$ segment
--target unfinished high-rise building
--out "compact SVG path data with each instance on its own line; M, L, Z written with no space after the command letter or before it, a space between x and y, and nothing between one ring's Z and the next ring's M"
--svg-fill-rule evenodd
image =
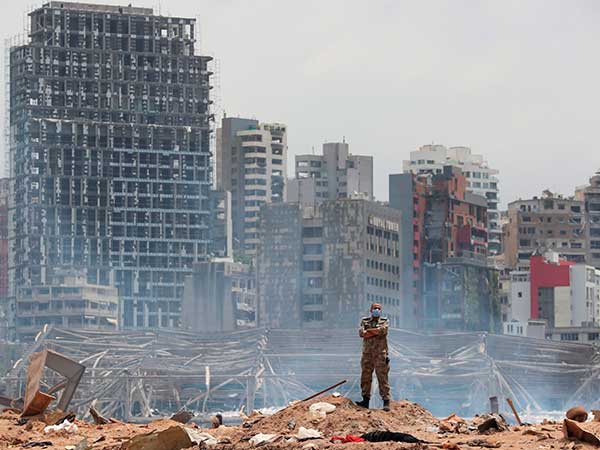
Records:
M123 327L170 327L178 325L185 275L208 253L209 193L211 182L210 145L211 126L209 57L196 54L195 19L154 15L153 9L52 1L31 12L29 42L10 48L10 169L14 187L10 212L10 274L11 298L17 305L17 321L20 290L49 283L56 269L86 268L88 284L109 285L112 277L120 295Z

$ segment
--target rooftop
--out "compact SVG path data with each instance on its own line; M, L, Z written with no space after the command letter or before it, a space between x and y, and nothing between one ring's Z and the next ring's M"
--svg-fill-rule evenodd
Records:
M43 5L42 8L63 9L78 11L83 11L122 14L153 15L153 9L151 8L135 7L130 4L121 6L115 5L96 4L88 3L70 2L56 1L52 1Z

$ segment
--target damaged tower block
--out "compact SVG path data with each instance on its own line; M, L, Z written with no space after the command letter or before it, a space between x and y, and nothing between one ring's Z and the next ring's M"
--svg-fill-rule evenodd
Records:
M66 411L73 397L85 370L85 366L66 357L58 353L46 349L41 352L30 354L26 389L22 417L35 415L43 413L50 403L57 398L48 393L40 392L40 385L45 367L49 368L58 373L67 379L49 390L49 392L63 391L56 408L61 411Z

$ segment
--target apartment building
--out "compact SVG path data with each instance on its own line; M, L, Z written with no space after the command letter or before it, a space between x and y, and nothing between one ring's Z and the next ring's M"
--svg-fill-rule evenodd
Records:
M422 173L441 174L444 166L450 166L459 167L466 179L466 187L469 192L485 197L487 201L489 255L493 256L501 252L501 246L502 230L500 222L500 215L498 207L500 199L499 192L498 171L490 167L482 155L473 154L471 149L467 147L452 147L448 148L442 145L432 145L423 145L416 151L410 152L410 159L403 162L403 171L417 174Z
M286 180L287 164L287 127L282 124L272 124L260 123L256 120L239 118L225 117L217 131L216 185L218 190L231 192L231 212L233 224L233 246L235 254L255 258L259 241L258 219L260 207L264 204L285 202L287 194Z
M409 172L390 175L389 192L390 206L402 212L402 242L413 244L403 246L402 255L404 281L403 290L404 295L412 305L411 315L415 318L414 326L433 328L462 328L466 327L488 329L488 319L496 320L496 315L501 313L489 304L489 293L480 285L473 287L465 280L482 279L491 280L491 269L487 264L488 247L487 206L486 198L467 191L467 181L461 170L453 166L443 166L440 172L415 174ZM478 311L470 311L465 302L465 290L478 297L477 301L473 300L470 305ZM466 317L477 317L476 323L467 323Z
M264 205L261 211L261 227L262 236L257 261L257 271L260 325L275 328L328 327L355 327L361 316L367 313L371 302L380 302L393 327L407 326L410 319L403 315L403 300L401 292L401 216L398 211L367 200L347 199L322 202L314 207L304 207L297 203Z
M372 156L354 155L349 152L349 144L345 142L335 142L331 143L323 143L322 155L309 154L297 155L295 163L295 178L288 181L288 201L310 206L328 200L333 200L347 198L362 198L368 200L373 200L373 160Z
M508 222L504 229L504 258L506 266L512 269L525 270L529 269L530 259L533 254L542 254L548 251L558 252L560 258L576 263L583 263L586 258L586 243L584 217L584 202L571 197L564 197L545 190L541 197L511 202L508 206Z
M600 268L600 172L596 172L589 180L589 185L582 190L582 199L584 203L585 219L585 236L587 244L586 263L595 267Z
M179 324L184 277L208 253L209 195L211 184L211 164L210 57L196 54L196 22L194 18L156 16L152 9L51 1L31 12L28 42L10 49L10 168L13 187L10 209L10 281L12 302L21 295L19 289L34 289L49 283L55 270L85 267L90 285L109 285L114 269L114 282L119 291L123 327L173 327Z

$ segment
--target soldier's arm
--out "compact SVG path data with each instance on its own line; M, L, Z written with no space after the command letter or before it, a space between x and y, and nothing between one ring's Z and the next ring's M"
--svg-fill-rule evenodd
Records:
M366 331L364 327L364 323L361 321L359 328L359 336L362 338L364 338L365 334L365 330Z
M378 335L381 336L387 336L388 332L388 320L384 320L378 327Z

